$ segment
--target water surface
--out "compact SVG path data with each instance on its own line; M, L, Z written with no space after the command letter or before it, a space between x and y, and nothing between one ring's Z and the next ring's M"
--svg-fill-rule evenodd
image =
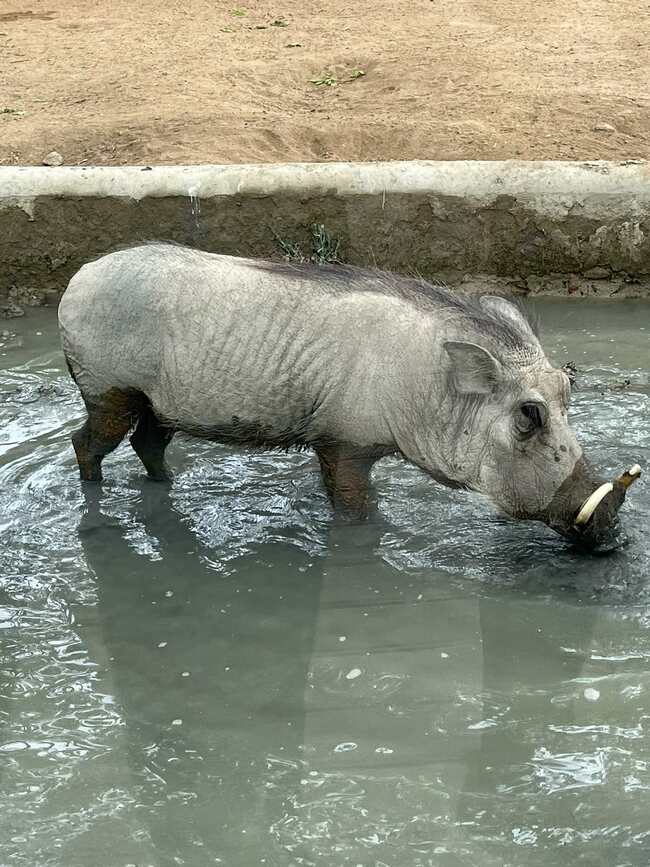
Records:
M386 459L374 472L382 518L363 528L334 526L312 455L249 454L179 437L168 451L177 477L171 492L143 479L140 464L126 445L106 460L104 489L84 498L68 440L83 412L59 351L53 311L35 311L0 338L0 861L12 867L166 867L170 865L362 865L366 867L530 867L573 864L601 867L644 867L650 860L650 487L644 476L623 509L631 543L609 558L578 556L541 525L502 522L481 497L445 490L401 462ZM546 348L558 363L573 359L581 370L572 419L591 458L610 474L637 462L650 467L650 305L639 302L594 303L539 302Z

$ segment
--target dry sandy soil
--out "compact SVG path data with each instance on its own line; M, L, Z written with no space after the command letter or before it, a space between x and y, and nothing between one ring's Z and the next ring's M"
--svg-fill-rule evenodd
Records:
M635 0L324 0L228 0L155 0L4 0L0 5L0 163L38 164L49 150L59 150L67 164L192 163L405 159L525 158L540 159L648 158L650 154L650 2Z

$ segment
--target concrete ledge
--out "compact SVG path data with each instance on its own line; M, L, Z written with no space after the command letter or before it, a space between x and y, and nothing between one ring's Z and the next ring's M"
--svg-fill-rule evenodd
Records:
M279 256L277 237L308 247L310 225L321 222L341 243L344 260L473 285L477 280L500 281L521 292L650 295L650 163L480 161L198 166L118 167L0 167L0 296L59 293L75 270L85 261L119 246L151 239L169 239L221 252L255 256Z

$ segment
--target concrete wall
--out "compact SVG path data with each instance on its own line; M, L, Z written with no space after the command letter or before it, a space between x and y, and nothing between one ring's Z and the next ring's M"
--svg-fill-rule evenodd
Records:
M0 295L22 300L60 292L73 272L87 260L119 246L150 239L169 239L216 251L251 256L279 256L276 235L309 248L310 224L322 223L341 240L343 260L436 277L472 288L486 280L503 283L516 291L591 294L650 295L650 164L641 161L576 163L507 161L503 162L421 162L169 167L0 167Z

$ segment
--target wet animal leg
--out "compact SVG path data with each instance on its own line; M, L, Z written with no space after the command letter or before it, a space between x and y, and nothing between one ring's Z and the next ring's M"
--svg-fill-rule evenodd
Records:
M135 430L130 439L130 443L145 467L150 478L159 481L171 481L171 475L165 460L165 450L174 435L174 431L160 422L149 404L140 416Z
M356 517L364 518L368 515L369 495L369 477L370 471L377 458L361 454L352 447L341 445L318 447L316 451L320 463L323 480L332 505Z
M87 422L71 437L78 462L81 479L85 481L101 481L102 477L101 465L103 458L118 446L135 423L143 407L143 397L139 392L122 390L114 388L97 397L89 398L84 397L88 414Z

